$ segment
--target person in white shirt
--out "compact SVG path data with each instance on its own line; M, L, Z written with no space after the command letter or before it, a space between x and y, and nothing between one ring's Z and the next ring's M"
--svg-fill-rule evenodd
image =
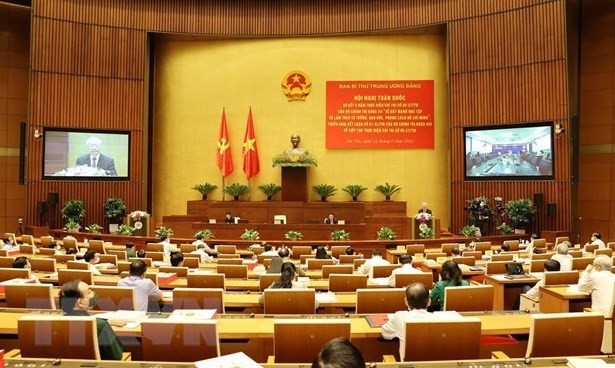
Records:
M591 307L593 311L601 313L610 318L609 314L613 300L613 294L615 283L615 275L611 271L613 263L612 258L606 255L597 255L594 260L592 265L588 265L581 275L578 285L580 291L590 293L592 302Z
M163 244L164 262L169 263L170 263L170 253L173 251L178 251L177 247L176 245L171 243L169 238L168 236L164 236L159 240L161 240L159 244Z
M386 265L390 264L390 262L382 258L380 250L375 247L372 251L372 257L364 262L358 269L358 273L372 275L372 269L374 265Z
M208 244L203 241L204 236L200 234L196 236L196 240L191 244L197 246L197 249L201 249L206 253L209 255L216 253L216 251L210 247L209 248Z
M19 249L19 247L14 245L13 243L13 239L10 237L4 237L3 240L3 249L8 251L17 250Z
M592 241L585 244L588 245L598 245L598 248L601 249L606 247L606 246L604 242L601 238L601 234L598 232L594 232L592 235L590 241Z
M409 310L398 311L382 326L381 333L384 339L391 340L394 338L399 338L399 352L401 361L405 361L405 325L406 321L416 319L435 319L434 315L426 310L430 303L429 291L423 284L417 283L413 283L406 288L406 294L405 303Z
M132 287L135 291L135 310L140 311L147 311L150 298L157 300L161 307L163 300L163 294L153 281L148 278L144 278L147 268L146 264L141 260L136 260L131 262L129 269L129 276L118 281L118 286L123 287Z
M556 254L550 258L559 262L561 271L571 271L572 267L573 257L568 254L569 247L571 246L571 242L565 241L561 243L556 247Z
M269 244L264 244L263 247L264 251L260 254L263 256L271 256L273 257L278 255L278 252Z
M393 270L392 271L389 277L388 285L391 287L396 287L395 280L395 275L400 274L410 274L421 273L421 271L417 269L412 266L412 256L408 254L404 254L399 256L399 262L402 266Z
M87 250L83 256L83 260L84 262L89 264L89 268L93 275L102 275L98 268L95 266L100 263L100 259L97 253L93 250Z
M515 301L512 307L513 311L514 310L520 309L520 303L521 293L532 299L539 299L539 288L544 285L544 278L543 276L533 287L528 285L523 286L522 291ZM560 264L557 260L551 259L547 259L544 264L544 272L560 271Z

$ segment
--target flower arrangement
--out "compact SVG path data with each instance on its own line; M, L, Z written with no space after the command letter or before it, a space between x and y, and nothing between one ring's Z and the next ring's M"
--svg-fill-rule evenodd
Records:
M331 240L340 240L338 241L349 240L350 238L350 233L349 233L344 230L334 230L330 235Z
M204 240L205 239L210 239L215 237L211 231L212 230L206 229L198 231L194 235L194 237L202 236Z
M160 238L173 236L173 231L171 228L163 227L165 226L161 226L157 228L155 232L156 237Z
M317 163L316 159L310 154L307 151L303 153L293 153L285 152L277 155L273 157L272 164L273 167L278 166L301 167L308 167L312 166L316 167Z
M116 231L116 234L121 235L132 235L135 229L129 225L123 224L121 225L120 225Z
M70 167L63 170L57 172L52 175L55 176L109 176L110 172L106 170L99 168L95 167L91 167L88 165L78 165L76 166Z
M148 216L149 214L145 211L136 210L132 212L128 215L128 216L136 221L140 221L142 217Z
M435 234L434 230L431 228L425 223L421 223L419 226L419 230L420 230L419 236L422 238L433 238Z
M421 224L423 224L432 219L432 215L428 213L420 213L416 215L415 219Z
M514 229L504 222L502 222L501 225L497 226L496 228L502 236L503 235L510 234L514 232Z
M101 226L97 224L92 224L87 227L85 227L85 230L88 231L93 234L100 234L102 229L103 229L102 226Z
M393 240L396 238L396 234L391 228L387 227L381 227L377 232L377 239L380 240Z
M473 225L465 225L460 231L461 234L467 237L476 237L480 230L477 226Z
M240 236L241 239L246 240L258 240L260 239L260 235L258 231L253 229L245 229L244 233Z
M506 205L508 217L512 220L514 225L516 229L521 229L525 227L533 221L535 211L533 203L530 199L520 199L509 201Z
M71 232L78 232L81 227L79 223L75 222L73 219L69 219L67 223L65 224L64 229L65 230Z
M294 241L301 240L303 237L302 233L298 231L294 230L290 230L285 234L285 238L289 240Z

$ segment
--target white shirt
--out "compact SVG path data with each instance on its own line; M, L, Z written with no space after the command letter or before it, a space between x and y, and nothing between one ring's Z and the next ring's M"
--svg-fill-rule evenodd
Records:
M558 261L560 265L560 271L571 271L572 269L573 258L571 255L567 254L556 254L551 257L551 259Z
M538 281L526 294L529 298L534 299L538 299L539 297L539 288L542 286L544 286L544 277Z
M153 281L148 278L143 278L136 276L129 276L122 279L118 282L118 286L123 287L130 287L134 288L135 296L135 310L140 311L147 311L148 304L150 296L155 297L159 295L160 291Z
M606 247L605 242L600 239L597 238L593 241L592 241L591 245L598 245L598 248L601 249Z
M380 256L373 256L372 258L368 259L358 268L358 272L362 274L369 274L371 279L372 272L372 269L374 265L387 265L391 263Z
M396 337L399 338L399 352L401 361L404 361L405 355L405 323L410 320L421 319L436 319L433 314L424 309L412 309L414 310L399 311L395 312L391 318L382 326L381 333L384 339L391 340Z
M164 241L159 243L163 245L164 258L164 262L169 263L170 263L170 255L171 251L176 251L178 250L175 244L173 244L168 241Z
M389 277L388 285L391 287L396 287L395 282L395 275L398 274L414 274L421 273L421 271L413 267L411 263L407 263L409 264L404 264L400 267L393 270L392 271L390 276Z
M212 253L212 249L208 246L208 244L201 240L196 240L191 244L197 246L197 251L198 249L198 248L201 244L203 246L202 250L208 253Z
M591 294L592 303L591 307L593 311L603 313L605 317L609 317L610 308L613 301L613 292L615 285L615 275L609 270L599 271L593 270L589 273L586 269L581 275L578 286L580 291L587 292Z
M272 250L263 252L260 254L263 256L278 256L278 252L273 249Z

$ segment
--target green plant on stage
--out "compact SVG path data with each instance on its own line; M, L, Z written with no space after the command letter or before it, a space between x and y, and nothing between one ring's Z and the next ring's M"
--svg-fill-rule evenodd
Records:
M122 220L126 215L127 210L124 201L120 198L115 197L107 198L107 199L103 207L104 211L105 218L107 219L109 223L114 224L118 224L122 222Z
M532 200L527 199L510 200L506 205L506 212L508 216L514 224L515 228L520 229L524 228L531 223L534 217L535 210L534 210Z
M334 230L330 235L331 240L341 241L346 240L350 240L350 233L349 233L342 229L338 230Z
M202 236L203 239L208 239L215 238L215 237L211 231L212 230L206 229L202 230L201 230L194 234L194 236L195 238L199 236L199 235Z
M159 226L155 231L155 236L161 239L165 237L169 237L173 236L173 230L170 228L165 227L163 226Z
M263 184L258 186L258 188L261 192L267 196L267 201L271 201L274 195L281 191L282 187L274 183L266 183L268 184Z
M241 239L246 240L258 240L260 239L260 235L259 232L253 229L245 229L244 233L240 236Z
M68 231L69 232L78 232L81 227L79 223L76 222L71 219L69 219L67 223L64 226L64 230Z
M375 191L385 196L385 201L390 201L393 194L397 193L397 192L401 191L402 188L397 185L393 184L390 184L385 182L385 184L383 185L379 185L374 188Z
M203 183L205 184L197 184L191 189L193 189L199 192L202 196L202 200L206 200L208 195L216 189L218 188L217 185L212 184L208 183Z
M85 217L85 206L84 201L72 199L74 200L69 200L65 202L64 206L61 211L62 218L66 224L71 220L79 225Z
M88 231L93 234L100 234L103 228L100 225L96 224L92 224L85 228L86 231Z
M430 227L425 223L421 223L419 226L419 230L420 230L419 236L422 238L434 238L435 234L435 233L434 229Z
M117 230L116 229L116 234L121 235L132 235L135 229L129 225L123 224L121 226L120 224Z
M238 201L241 196L249 192L249 189L247 185L245 185L237 183L232 183L232 184L228 186L223 189L223 192L233 197L235 201Z
M388 227L381 227L377 232L377 239L380 240L394 240L397 236L395 232L390 228Z
M294 230L290 230L285 234L285 238L289 240L294 241L301 240L303 237L302 233L298 231Z
M352 184L344 187L342 190L347 193L351 196L353 201L357 201L358 200L358 196L364 191L368 189L368 188L358 184Z
M333 185L327 184L320 184L312 186L312 190L321 198L321 201L327 201L327 198L333 196L337 191L337 187L336 189Z
M460 231L461 234L467 237L476 237L480 230L477 226L471 225L465 225Z
M496 228L499 232L501 235L505 235L509 234L514 233L514 229L512 228L507 224L503 222L502 224L496 227Z

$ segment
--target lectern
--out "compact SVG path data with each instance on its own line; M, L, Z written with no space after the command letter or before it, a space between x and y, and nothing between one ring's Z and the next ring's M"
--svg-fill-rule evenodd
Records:
M309 197L308 184L308 167L304 166L281 166L281 182L282 190L281 197L282 201L294 201L307 202Z
M134 230L132 235L139 236L149 236L150 216L149 214L143 214L138 219L128 216L129 224Z

